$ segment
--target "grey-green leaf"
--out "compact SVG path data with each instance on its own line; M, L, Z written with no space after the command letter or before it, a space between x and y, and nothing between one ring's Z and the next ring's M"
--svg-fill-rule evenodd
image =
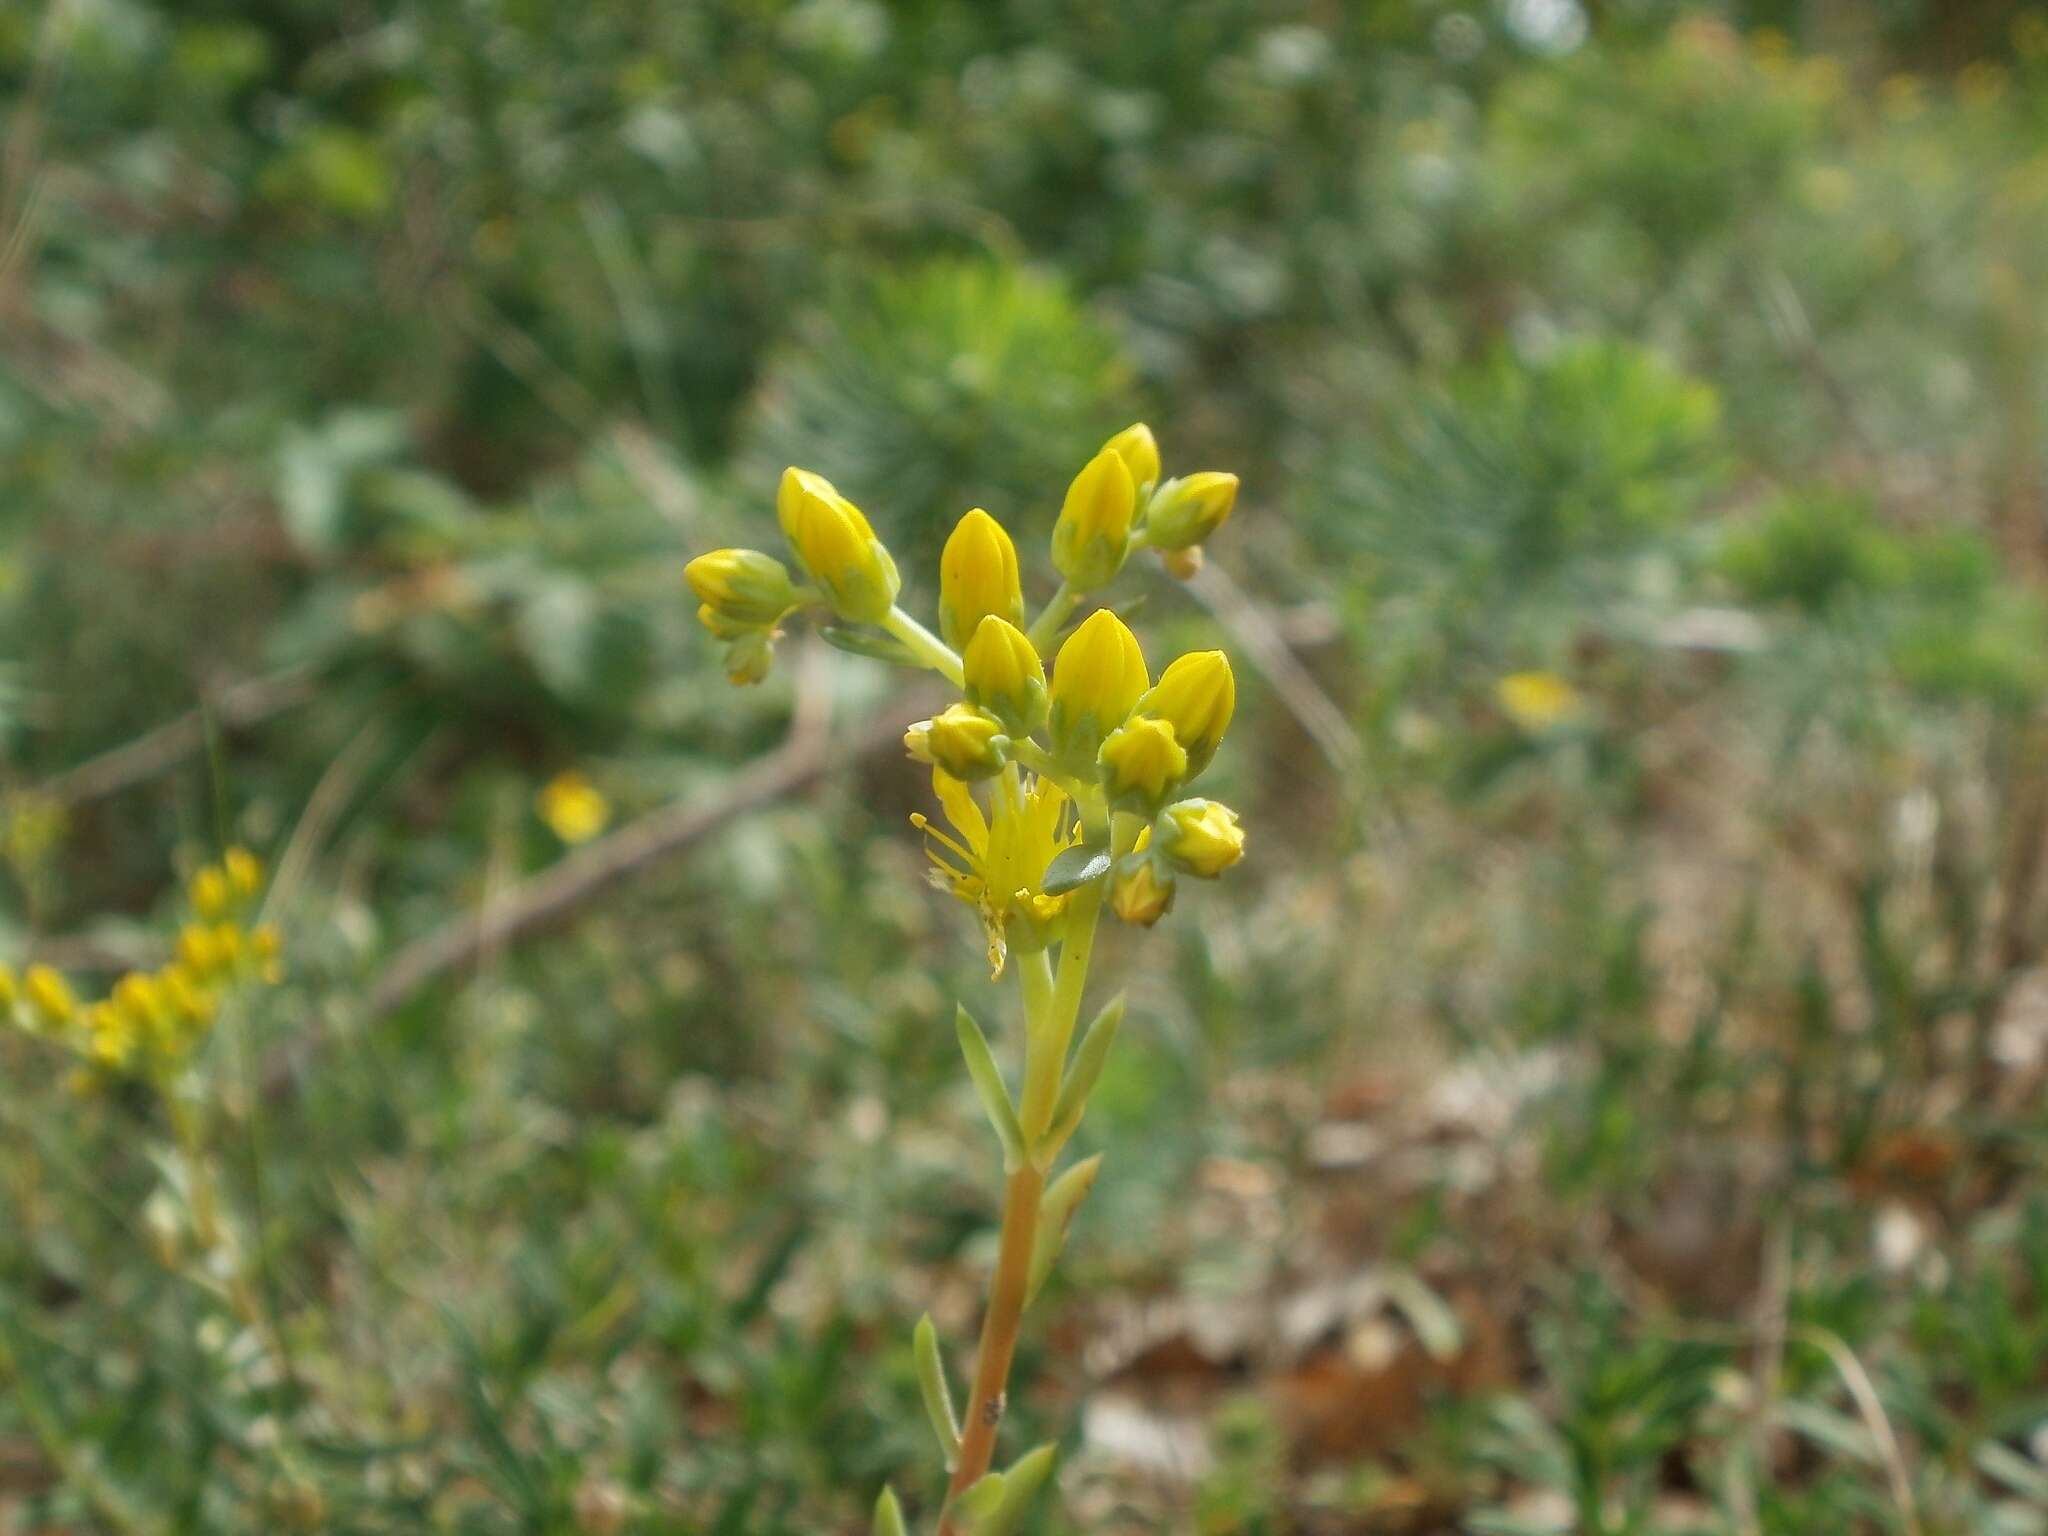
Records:
M1050 897L1065 894L1105 875L1111 866L1111 857L1107 849L1079 845L1065 850L1049 862L1041 886L1042 891Z
M920 1318L914 1333L914 1355L921 1395L948 1471L956 1464L959 1450L959 1433L957 1419L951 1400L935 1327L928 1313Z
M1103 1155L1098 1153L1076 1164L1064 1173L1046 1190L1042 1200L1026 1292L1026 1306L1032 1303L1048 1277L1062 1247L1076 1211L1092 1187L1100 1168Z
M907 1536L905 1523L900 1507L891 1487L885 1486L876 1503L873 1522L873 1536Z
M973 1536L1012 1536L1051 1472L1055 1457L1055 1445L1048 1443L1035 1448L1012 1465L1005 1474L999 1474L1001 1481L993 1507L972 1526Z
M1024 1139L1011 1098L986 1040L979 1027L963 1005L956 1009L956 1030L967 1067L988 1116L1002 1143L1007 1162L1014 1167L1024 1161Z
M1064 1143L1079 1125L1089 1098L1097 1084L1125 1013L1126 997L1120 992L1100 1010L1084 1034L1067 1069L1046 1135L1046 1144L1055 1149Z

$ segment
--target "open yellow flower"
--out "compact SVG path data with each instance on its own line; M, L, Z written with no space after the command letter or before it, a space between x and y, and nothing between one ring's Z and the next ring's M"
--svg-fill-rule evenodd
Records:
M977 911L986 932L992 976L1001 975L1009 945L1008 927L1016 919L1029 926L1033 938L1066 907L1068 896L1047 896L1042 889L1046 868L1059 853L1079 841L1081 833L1066 794L1048 779L1006 777L992 786L994 817L986 815L966 784L935 768L932 787L957 837L939 830L923 814L913 814L911 823L925 834L934 883Z

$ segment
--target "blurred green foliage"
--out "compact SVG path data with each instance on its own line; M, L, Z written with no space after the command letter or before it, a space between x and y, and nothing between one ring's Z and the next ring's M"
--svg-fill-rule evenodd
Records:
M0 846L10 878L0 948L93 977L166 943L174 874L236 837L272 857L292 982L220 1035L199 1076L258 1321L186 1250L172 1130L137 1096L75 1100L35 1041L0 1040L0 1526L25 1530L855 1532L885 1477L928 1514L908 1322L928 1307L964 1337L992 1245L989 1154L945 1024L954 995L995 1020L978 947L924 889L906 819L924 788L886 753L857 760L417 991L382 993L407 945L504 898L566 856L533 798L564 767L588 774L622 827L743 787L800 716L852 730L899 707L878 670L794 643L769 686L735 695L691 621L678 572L689 553L758 536L783 462L832 475L902 548L911 599L950 520L979 503L1023 530L1032 589L1064 481L1108 432L1143 415L1177 468L1237 468L1247 489L1204 583L1150 587L1154 632L1239 655L1246 696L1217 773L1253 834L1246 881L1161 934L1110 936L1134 1009L1081 1139L1108 1159L1022 1363L1016 1442L1066 1433L1055 1530L1999 1534L2048 1532L2048 1235L2042 886L2048 732L2048 11L2039 5L1675 4L710 0L683 6L46 0L0 11ZM1377 1317L1289 1333L1320 1293L1395 1264L1450 1301L1467 1362L1396 1393ZM1117 1346L1146 1301L1261 1320L1235 1352ZM1562 707L1537 720L1501 683L1544 675ZM1122 1401L1153 1440L1104 1430Z

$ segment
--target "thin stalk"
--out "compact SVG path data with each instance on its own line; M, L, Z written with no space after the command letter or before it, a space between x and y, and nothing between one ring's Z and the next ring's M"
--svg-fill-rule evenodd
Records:
M900 607L893 607L882 622L882 627L903 643L919 663L938 672L956 688L965 687L961 658L940 639Z
M1044 1187L1043 1173L1028 1161L1010 1174L1006 1189L997 1264L977 1357L977 1364L962 1428L958 1461L950 1482L940 1521L940 1536L958 1536L948 1512L959 1495L990 1469L997 1433L1006 1409L1007 1381L1022 1321Z
M1104 897L1104 884L1099 880L1074 893L1067 916L1066 930L1048 1012L1033 1037L1018 1115L1028 1149L1034 1149L1048 1129L1061 1084L1066 1057L1079 1014L1097 923Z
M1081 595L1063 582L1027 631L1027 637L1036 651L1044 655L1079 603Z

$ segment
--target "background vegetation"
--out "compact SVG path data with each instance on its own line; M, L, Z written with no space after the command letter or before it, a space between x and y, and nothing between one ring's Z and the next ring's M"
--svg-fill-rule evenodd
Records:
M1237 654L1247 696L1217 786L1252 829L1244 877L1152 935L1115 935L1135 1007L1084 1137L1108 1160L1022 1366L1021 1425L1065 1440L1042 1531L2038 1535L2048 1531L2048 923L2048 8L1990 3L1188 0L693 0L693 4L38 0L0 10L0 669L6 957L62 964L82 987L169 944L179 875L239 839L271 860L291 976L221 1028L199 1069L251 1309L183 1239L188 1189L155 1099L72 1093L46 1044L0 1036L0 1530L852 1533L884 1477L930 1509L908 1336L920 1309L967 1337L992 1244L991 1151L953 1054L950 997L995 1012L977 944L917 873L920 784L870 722L904 713L878 668L800 643L761 690L729 691L680 587L689 553L761 537L784 462L828 473L918 559L971 503L1042 539L1067 476L1109 431L1144 416L1176 465L1239 469L1247 490L1201 581L1150 592L1152 633ZM586 780L614 830L574 852L557 833Z

